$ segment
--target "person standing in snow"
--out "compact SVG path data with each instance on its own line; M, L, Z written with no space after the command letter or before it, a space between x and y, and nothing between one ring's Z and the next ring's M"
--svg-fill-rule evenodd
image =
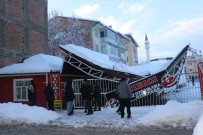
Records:
M194 76L192 76L192 84L194 87Z
M121 114L120 107L120 100L119 102L118 92L116 90L116 98L118 102L118 108L116 112L119 114ZM120 84L121 80L120 80L118 84Z
M119 100L120 104L121 119L122 118L123 118L125 114L124 111L125 107L127 107L127 118L130 118L131 116L131 109L130 111L131 103L130 101L131 97L131 93L129 84L127 82L125 77L123 77L118 85L117 90Z
M84 99L85 109L85 113L88 113L85 115L89 115L93 114L92 106L91 101L92 103L93 93L92 87L89 83L88 85L86 78L83 82L82 86L81 87L80 91L82 95L83 101Z
M54 92L53 88L52 88L50 83L49 82L45 88L44 92L46 99L46 100L48 104L48 109L50 110L54 110L54 101L55 97L54 96Z
M83 99L85 109L84 113L87 113L87 98L86 89L87 85L86 87L87 80L85 80L87 79L83 80L80 90L80 92L82 97L82 101Z
M28 88L28 93L29 105L32 106L36 105L37 104L36 93L36 87L33 80L31 80Z
M71 116L72 114L73 116L73 101L75 96L74 95L73 89L72 86L72 80L69 80L66 82L65 93L67 104L67 115Z
M93 84L93 90L94 104L94 111L97 111L101 111L101 90L97 83L95 81ZM97 109L98 106L98 110Z

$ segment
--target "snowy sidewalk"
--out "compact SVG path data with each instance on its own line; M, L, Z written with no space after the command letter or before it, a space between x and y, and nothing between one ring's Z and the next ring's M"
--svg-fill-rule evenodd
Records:
M66 110L58 111L49 111L45 108L36 106L32 107L18 103L8 103L0 104L0 124L19 124L24 123L22 124L49 125L56 125L72 127L78 128L79 127L83 128L84 127L100 127L104 128L106 127L111 128L122 129L126 130L129 129L133 129L137 127L147 127L145 128L155 127L160 129L169 128L194 129L195 125L199 128L196 129L197 133L193 135L201 135L202 131L201 130L202 120L198 122L201 119L200 117L203 113L203 101L194 101L187 103L181 103L174 101L169 101L166 105L162 105L143 107L131 107L132 114L132 118L128 119L127 120L126 115L122 120L116 112L117 108L102 108L102 111L97 111L92 115L85 115L84 110L74 110L75 112L73 116L68 116ZM198 123L198 126L196 124Z

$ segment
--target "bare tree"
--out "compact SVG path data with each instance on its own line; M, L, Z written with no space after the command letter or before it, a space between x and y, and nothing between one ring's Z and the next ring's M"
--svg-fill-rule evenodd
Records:
M74 44L80 46L85 46L85 39L88 34L88 25L84 24L86 23L81 23L81 21L77 18L75 16L71 17L62 17L62 13L61 13L57 11L53 11L49 13L48 22L48 41L49 53L52 55L60 56L61 55L60 50L58 47L59 45Z

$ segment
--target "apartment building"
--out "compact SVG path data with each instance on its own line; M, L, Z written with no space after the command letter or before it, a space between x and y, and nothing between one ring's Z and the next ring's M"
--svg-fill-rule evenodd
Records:
M192 77L193 75L195 79L198 79L199 78L198 67L199 62L203 62L203 59L201 55L193 55L195 56L190 56L186 57L185 67L186 77L187 79L191 79Z
M137 47L139 47L132 35L130 34L125 35L113 30L111 26L107 26L102 23L99 21L89 20L77 18L65 17L60 17L61 26L64 27L73 27L67 22L74 20L74 19L80 22L80 25L81 29L85 30L86 32L83 42L79 44L72 42L72 43L76 45L81 45L82 43L84 47L94 50L94 51L109 55L109 58L115 61L121 61L131 66L137 64L138 62L138 56ZM79 36L84 36L84 34L82 35L78 34L77 30L75 32L79 39ZM60 40L60 37L57 39L55 40Z
M128 55L129 59L130 59L132 60L128 62L133 62L128 64L129 65L137 65L138 63L138 50L137 50L139 46L136 41L131 34L125 34L130 40L130 45L129 43L127 48L129 53L130 52L133 54L129 55L131 54Z

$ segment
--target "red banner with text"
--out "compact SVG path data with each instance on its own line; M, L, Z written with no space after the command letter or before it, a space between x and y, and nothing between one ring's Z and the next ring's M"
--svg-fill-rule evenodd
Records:
M60 74L58 73L50 73L49 76L49 82L50 82L53 89L54 89L55 93L54 96L55 94L55 100L61 100L62 98L61 87L60 78Z

